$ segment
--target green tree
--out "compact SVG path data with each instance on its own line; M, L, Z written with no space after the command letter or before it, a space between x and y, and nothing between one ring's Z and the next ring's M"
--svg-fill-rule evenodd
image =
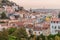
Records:
M56 35L60 37L60 33L56 34Z
M6 12L2 12L1 17L1 19L8 19L8 18L5 13Z
M59 40L59 36L56 35L55 38L55 40Z
M4 40L8 40L8 31L4 28L3 27L2 35L2 39Z
M47 36L45 36L45 40L48 40Z
M3 36L1 30L0 33L0 40L4 39L1 37Z
M25 28L23 27L18 29L11 35L18 37L17 38L17 40L21 40L21 38L27 38L28 36Z
M16 40L16 37L15 36L9 35L9 40Z
M56 35L51 35L51 33L48 37L49 40L51 40L51 38L54 40Z
M45 36L42 34L41 33L40 38L42 38L42 40L45 40Z
M12 27L8 29L9 36L10 35L14 33L12 32L15 32L17 28L14 28Z
M42 40L42 38L38 39L41 40Z
M50 38L50 40L53 40L53 38Z

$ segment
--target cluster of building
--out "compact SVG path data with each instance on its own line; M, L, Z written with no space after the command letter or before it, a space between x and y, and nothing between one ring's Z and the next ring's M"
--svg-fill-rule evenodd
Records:
M60 12L56 12L54 9L52 12L47 12L49 13L45 12L41 11L43 12L37 12L33 11L30 9L29 11L24 9L23 7L20 7L14 3L12 4L14 5L4 5L1 7L0 8L0 14L3 12L5 12L7 17L9 17L9 19L0 19L0 30L2 30L2 28L6 28L15 27L19 28L17 27L25 27L28 35L32 34L37 35L43 34L43 35L47 36L51 34L54 34L52 35L59 33L60 33L60 18L58 17L59 13Z

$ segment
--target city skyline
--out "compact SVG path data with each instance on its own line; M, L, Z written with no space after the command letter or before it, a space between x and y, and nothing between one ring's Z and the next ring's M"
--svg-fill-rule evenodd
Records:
M41 8L45 9L43 8L50 9L60 9L60 0L9 0L15 2L16 3L21 6L22 6L26 9L33 8L34 9Z

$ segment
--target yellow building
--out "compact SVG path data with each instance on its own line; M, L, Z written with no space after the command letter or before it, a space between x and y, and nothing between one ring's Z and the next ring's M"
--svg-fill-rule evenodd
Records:
M50 17L46 17L45 19L46 21L50 21L51 18Z

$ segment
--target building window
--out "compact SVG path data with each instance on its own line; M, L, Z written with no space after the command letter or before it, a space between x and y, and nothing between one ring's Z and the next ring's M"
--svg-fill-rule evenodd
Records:
M35 33L36 35L36 32Z
M53 26L52 27L53 29Z
M55 24L55 21L54 22Z
M58 23L58 22L59 21L55 22Z
M12 26L15 26L15 24L12 24Z
M50 22L53 23L53 21Z
M51 23L55 23L55 21L51 21Z
M58 29L60 29L60 26L58 26Z
M55 28L56 30L56 25Z
M39 33L40 35L40 32Z
M52 26L53 29L56 29L56 26Z

